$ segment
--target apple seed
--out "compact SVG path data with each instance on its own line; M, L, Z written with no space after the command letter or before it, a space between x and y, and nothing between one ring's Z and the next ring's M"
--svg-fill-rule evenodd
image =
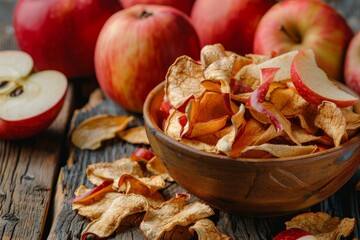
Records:
M15 89L10 93L10 97L16 97L22 94L24 90L22 86L20 86Z
M6 86L9 82L8 80L4 80L0 82L0 88L2 88Z

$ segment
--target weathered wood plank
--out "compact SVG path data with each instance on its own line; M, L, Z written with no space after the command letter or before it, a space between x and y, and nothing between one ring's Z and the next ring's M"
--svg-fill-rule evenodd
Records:
M73 105L73 95L72 86L70 86L63 108L59 115L51 126L46 131L35 137L30 139L18 141L0 141L0 239L41 239L47 217L49 207L51 200L51 191L58 174L59 166L60 152Z

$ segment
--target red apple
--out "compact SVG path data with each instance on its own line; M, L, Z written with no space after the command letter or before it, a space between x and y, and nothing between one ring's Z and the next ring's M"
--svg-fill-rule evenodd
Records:
M263 15L276 1L274 0L227 0L223 1L217 0L196 0L191 13L191 17L193 24L199 35L202 47L209 44L220 43L228 50L233 51L239 54L244 54L251 53L253 49L253 44L254 34L258 23Z
M269 54L274 51L278 54L282 54L289 51L308 48L313 49L318 65L333 79L341 80L343 70L342 68L346 49L353 34L351 29L344 18L330 6L324 2L319 0L307 1L288 0L279 2L266 12L257 27L254 39L254 53L259 54Z
M67 88L67 79L63 74L57 71L50 70L34 73L28 76L33 67L33 63L29 55L23 53L18 51L5 51L0 53L0 139L19 139L34 136L48 127L56 117L60 111L64 101ZM6 64L4 63L6 59L9 60ZM13 77L17 75L21 77Z
M44 0L19 0L16 6L14 14L14 23L15 35L20 49L30 54L34 60L36 69L41 70L52 69L60 71L70 78L88 76L94 74L94 67L93 60L95 44L99 33L106 20L114 13L120 9L120 5L117 0Z
M174 62L176 58L182 55L187 55L195 59L199 58L200 49L198 36L189 19L185 14L175 8L157 5L135 5L135 6L125 9L113 15L105 24L99 35L95 51L95 68L98 81L101 87L108 96L128 110L135 112L142 112L143 104L148 93L158 84L164 80L168 68Z
M323 100L334 102L337 106L342 107L346 107L354 105L359 99L345 92L336 86L334 82L329 79L326 74L322 69L318 67L316 63L307 56L303 51L299 51L298 55L295 55L291 64L291 79L296 89L303 98L309 102L317 105L321 104Z
M274 240L316 240L317 238L308 232L298 228L291 228L287 230L285 230L281 232L272 239Z
M360 67L359 69L360 63L360 32L358 32L353 38L350 43L347 50L345 59L344 68L344 73L345 83L352 89L359 94L360 94Z
M137 4L152 4L170 6L176 8L180 10L190 16L191 10L195 0L119 0L119 1L125 9L126 8L127 8Z

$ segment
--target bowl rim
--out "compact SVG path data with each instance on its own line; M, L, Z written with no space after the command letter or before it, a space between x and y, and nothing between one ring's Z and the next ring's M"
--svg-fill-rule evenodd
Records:
M350 149L360 145L360 132L359 132L349 140L343 144L337 147L333 147L329 149L319 152L313 153L292 157L286 157L280 158L276 157L268 158L241 158L239 157L235 158L224 155L213 153L211 153L196 149L181 143L166 135L160 127L156 124L151 116L150 111L150 107L153 100L156 95L163 90L166 81L163 81L150 91L144 103L143 114L145 125L148 125L148 127L157 130L156 134L163 139L171 144L188 152L193 153L209 158L216 158L220 160L247 163L283 163L285 162L292 163L296 161L302 161L311 162L320 159L326 158L340 153L342 155ZM360 106L360 101L356 104ZM356 93L355 95L359 97Z

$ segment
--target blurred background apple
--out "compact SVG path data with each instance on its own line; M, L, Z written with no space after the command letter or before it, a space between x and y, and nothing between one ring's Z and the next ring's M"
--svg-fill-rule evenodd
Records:
M241 55L245 54L252 53L254 34L257 26L262 16L277 1L273 0L196 0L191 13L192 22L200 38L201 46L209 44L221 43L227 50L233 51Z
M94 72L94 65L93 60L95 44L99 33L106 20L114 13L122 8L117 0L89 0L85 1L81 0L19 0L16 6L14 14L14 23L15 35L20 49L30 54L34 61L36 70L54 69L62 72L69 78L91 76Z
M344 68L344 73L345 83L352 89L359 94L360 94L360 32L357 32L350 42L349 46L347 50L345 59Z

